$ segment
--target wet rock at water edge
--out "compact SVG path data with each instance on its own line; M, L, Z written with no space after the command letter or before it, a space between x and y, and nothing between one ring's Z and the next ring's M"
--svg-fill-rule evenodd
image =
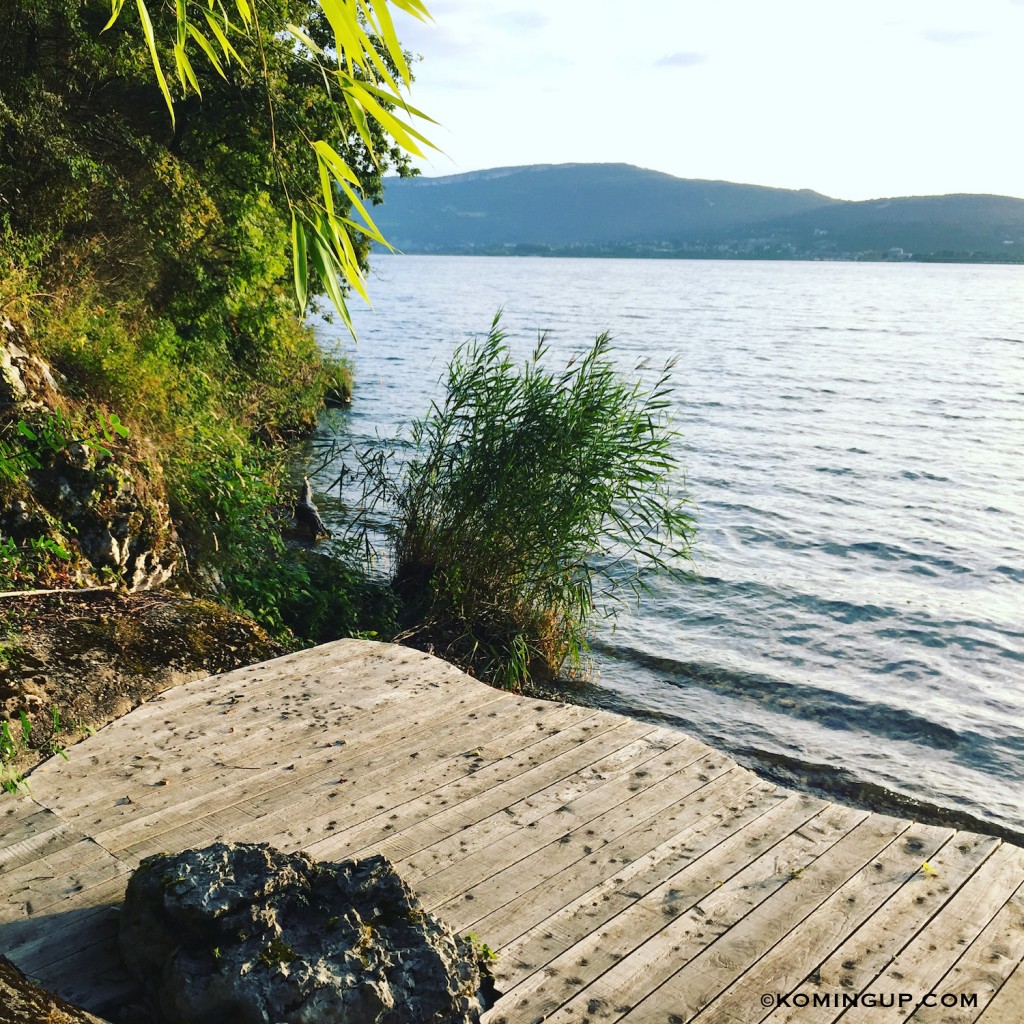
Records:
M202 850L146 858L130 880L121 917L119 943L123 962L151 989L168 1024L349 1024L468 1024L479 1020L481 979L472 944L423 911L417 898L383 856L339 863L318 863L305 854L285 854L264 844L217 844Z

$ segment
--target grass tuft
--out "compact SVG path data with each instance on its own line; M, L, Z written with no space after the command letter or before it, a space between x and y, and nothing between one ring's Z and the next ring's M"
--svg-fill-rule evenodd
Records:
M624 379L609 360L610 338L602 334L583 358L559 370L548 369L544 337L523 367L514 364L497 314L487 337L458 348L448 369L444 396L414 428L415 456L388 491L395 510L393 587L404 605L405 641L433 651L484 679L509 688L582 669L590 624L599 598L641 595L648 570L675 571L689 554L694 527L689 504L679 487L678 438L667 422L670 366L651 383Z

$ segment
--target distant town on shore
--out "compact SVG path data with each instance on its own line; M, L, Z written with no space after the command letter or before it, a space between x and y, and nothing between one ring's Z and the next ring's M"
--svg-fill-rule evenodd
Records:
M866 260L1003 263L1024 263L1024 199L1001 196L962 194L853 201L837 200L816 192L683 178L622 163L538 165L498 168L440 177L387 178L384 204L371 211L377 225L395 248L406 253L658 258Z

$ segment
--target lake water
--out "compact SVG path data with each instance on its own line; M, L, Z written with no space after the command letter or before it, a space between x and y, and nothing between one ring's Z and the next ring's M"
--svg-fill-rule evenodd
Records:
M559 358L584 349L605 329L615 337L614 359L628 372L643 357L658 365L676 356L674 422L684 435L686 483L699 519L696 585L660 578L643 604L598 631L595 681L581 697L628 714L652 716L682 727L775 779L912 814L951 813L955 820L1024 834L1024 488L1020 455L1024 431L1024 267L897 264L587 260L449 257L376 257L371 285L376 311L355 308L357 393L350 411L325 417L320 430L367 443L400 436L412 418L425 414L453 347L469 333L484 334L499 306L517 351L525 356L543 328ZM353 351L340 329L326 325L319 330L324 347ZM330 466L317 481L322 490L337 474Z

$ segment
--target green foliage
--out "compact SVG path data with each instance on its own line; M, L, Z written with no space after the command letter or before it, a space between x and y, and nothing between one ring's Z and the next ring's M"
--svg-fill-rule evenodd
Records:
M171 482L179 528L201 570L201 584L216 593L227 605L251 616L281 640L316 642L361 632L387 632L394 613L385 590L366 581L353 543L333 540L325 555L286 544L283 534L291 518L291 508L281 502L285 469L283 457L247 448L232 453L209 442L202 456L171 471Z
M326 357L324 367L329 383L325 398L335 404L346 404L350 402L352 397L354 384L354 374L351 361L343 357Z
M357 291L374 230L366 208L382 196L381 176L391 168L405 175L417 138L394 114L410 75L388 14L388 2L419 17L426 14L420 0L345 1L267 0L256 6L237 0L237 13L191 0L148 6L98 0L7 0L0 44L0 309L59 374L75 436L99 453L131 422L134 452L151 461L152 480L166 479L194 579L283 635L290 628L309 639L385 628L392 606L356 571L349 547L337 541L328 559L285 545L280 528L290 515L282 506L280 446L311 430L326 390L345 401L352 387L349 368L325 361L296 310L294 288L326 287L345 316L338 273ZM0 486L7 497L71 435L28 419L10 424L0 438ZM19 548L0 541L0 571L12 586L26 584L59 556L61 523L39 523L40 534ZM353 210L366 228L350 224Z
M59 739L62 728L61 716L57 708L53 705L50 710L50 719L43 740L37 744L33 744L33 724L24 710L19 712L17 722L5 721L0 722L0 791L14 793L21 789L29 790L24 776L12 763L22 754L34 746L51 756L57 755L68 761L67 754Z
M386 245L359 196L380 172L378 150L389 147L401 165L407 154L423 156L419 143L431 146L427 139L393 112L399 106L410 115L426 118L401 96L411 81L408 65L395 31L388 4L425 21L430 16L421 0L320 0L316 3L250 5L249 0L235 0L236 21L232 24L227 8L190 0L176 0L172 14L156 30L145 0L136 0L139 21L157 82L176 130L177 109L163 71L161 49L173 37L173 57L182 94L203 93L189 54L192 43L221 78L258 71L265 94L267 151L281 185L290 218L295 293L300 312L305 308L312 270L346 324L352 329L339 278L366 299L360 238L369 238ZM323 133L313 119L288 122L285 98L279 93L274 74L290 66L309 70L320 91L320 107L329 110L340 130ZM318 188L292 181L294 162L284 153L290 143L306 144L305 164L316 171ZM369 173L352 160L355 139L375 166ZM111 0L111 16L103 31L117 23L125 0ZM348 206L361 216L361 224L348 219ZM246 56L244 44L256 42L255 53ZM285 14L268 32L268 21ZM272 58L287 54L284 66ZM232 34L242 52L228 39Z
M71 415L59 408L49 412L32 410L26 417L0 422L0 497L9 501L26 493L33 473L52 463L55 457L74 446L101 457L110 457L117 442L127 437L129 432L118 416L94 409L90 414ZM72 526L55 522L41 509L36 515L37 534L22 534L19 541L10 536L0 536L0 589L13 590L21 587L59 581L71 567L72 554L66 545L68 535L75 532Z
M235 354L269 344L283 318L294 315L294 269L287 256L296 216L311 234L311 253L327 244L324 257L336 270L342 266L333 248L345 234L350 211L380 199L380 176L391 167L408 174L407 157L376 119L360 119L326 87L321 58L297 46L288 29L300 25L315 47L328 48L335 32L314 0L271 0L260 5L247 31L224 30L237 56L196 93L178 100L172 129L153 83L146 33L138 22L123 17L101 35L110 7L102 0L9 0L0 47L0 226L43 277L43 291L55 294L88 272L103 286L105 304L140 297L155 314L170 321L188 348L223 348ZM187 47L207 30L207 5L188 2L149 11L158 48L176 33L179 14L188 9ZM321 194L328 151L352 172L345 191L328 190L332 211L316 209L303 199ZM371 237L355 232L345 248L346 273L358 281Z
M95 412L95 422L86 424L85 429L77 429L69 416L59 408L35 421L31 426L24 418L0 426L0 482L19 483L28 471L42 468L44 458L49 458L76 444L108 458L111 454L109 446L116 437L125 438L130 434L117 414Z
M27 749L31 735L31 723L23 710L19 716L19 722L13 726L7 721L0 722L0 789L9 793L17 791L24 783L22 775L11 767L11 763L18 754Z
M599 583L606 595L641 594L648 569L672 570L675 560L688 554L693 525L685 497L679 492L676 434L666 425L668 369L651 384L625 381L608 361L609 339L603 334L583 358L559 372L546 369L544 340L521 369L513 364L497 316L487 339L460 347L448 369L444 399L413 429L417 454L393 486L386 478L378 481L396 509L393 586L405 603L407 638L502 686L519 686L536 677L580 668Z

